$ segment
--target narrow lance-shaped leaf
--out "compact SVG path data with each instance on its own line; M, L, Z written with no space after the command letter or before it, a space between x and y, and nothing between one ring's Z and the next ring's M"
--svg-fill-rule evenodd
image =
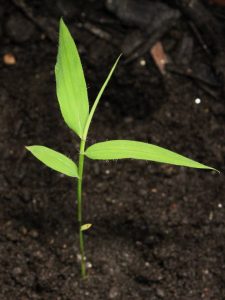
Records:
M64 174L71 177L78 177L78 172L76 164L70 159L64 155L56 151L44 146L35 145L33 146L27 146L26 149L30 151L33 155L43 163L54 170Z
M88 117L87 122L85 126L84 134L84 138L85 140L88 133L89 127L96 109L98 104L105 89L112 76L113 73L120 59L121 55L117 58L117 59L110 71L107 77L98 94L91 109L90 113Z
M189 167L195 168L210 169L214 169L185 157L181 155L161 147L154 145L142 142L133 141L125 140L113 140L109 141L97 143L91 146L85 151L85 155L91 159L103 160L126 159L126 158L148 160L158 162L171 164Z
M72 37L68 29L62 19L60 20L59 41L59 45L57 58L57 62L55 67L56 85L57 95L62 115L67 125L75 132L81 137L86 123L89 112L89 107L86 83L85 80L81 63L77 49Z

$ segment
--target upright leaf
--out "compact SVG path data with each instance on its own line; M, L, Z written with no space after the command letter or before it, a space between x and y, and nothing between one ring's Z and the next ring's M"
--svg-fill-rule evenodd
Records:
M195 168L210 169L214 169L212 168L185 157L169 150L154 145L141 142L125 140L113 140L109 141L97 143L91 146L85 151L85 155L91 159L103 160L126 159L126 158L148 160L158 162L171 164L189 167Z
M73 177L78 177L78 172L76 164L70 159L64 155L56 151L44 146L35 145L33 146L27 146L26 149L30 151L33 155L43 163L54 170L55 170L68 176Z
M89 112L89 107L86 83L85 80L81 63L77 49L72 37L68 29L62 19L60 20L59 41L59 45L57 58L57 62L55 67L56 85L57 95L62 115L67 125L75 132L81 137L84 129L85 125Z
M98 94L91 109L90 113L88 117L87 122L85 126L84 134L84 138L85 140L88 133L89 127L96 109L98 104L105 89L109 81L110 80L113 73L120 59L121 55L117 58L117 59L110 71L107 77Z

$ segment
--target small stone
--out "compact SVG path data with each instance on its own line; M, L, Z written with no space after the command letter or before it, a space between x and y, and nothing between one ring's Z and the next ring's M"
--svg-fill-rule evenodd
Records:
M212 221L213 219L213 214L212 210L209 214L209 220Z
M82 258L81 254L77 254L77 260L79 263L82 259Z
M15 267L12 272L12 273L15 277L21 274L22 274L22 269L19 267Z
M36 230L31 230L30 232L30 236L34 238L36 238L40 235L39 234Z
M87 269L91 269L92 267L92 263L90 262L86 262L86 265Z
M119 292L117 288L116 287L112 287L109 292L109 299L114 299L118 297L119 296Z
M140 60L140 65L142 66L146 66L146 61L143 59Z
M20 229L20 230L23 235L27 235L28 231L26 227L22 226Z
M210 270L206 269L204 271L203 269L203 273L206 275L209 275L209 271Z
M147 267L147 269L150 265L150 263L149 262L145 262L145 267Z
M7 65L14 65L16 64L16 60L15 56L11 53L6 53L5 55L4 53L3 60L4 64Z
M43 259L44 257L43 253L42 252L38 250L39 251L35 251L33 254L34 257L38 259Z
M34 29L35 31L34 25L28 20L20 13L14 13L16 14L11 15L8 20L6 24L6 31L9 37L15 42L21 43L24 42L28 41L32 36L34 33Z
M161 288L157 288L156 293L158 297L163 298L165 297L165 293L164 292Z

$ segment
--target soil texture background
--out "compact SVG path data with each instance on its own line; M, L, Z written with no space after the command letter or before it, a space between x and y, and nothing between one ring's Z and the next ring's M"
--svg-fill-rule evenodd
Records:
M99 105L91 126L88 143L113 139L130 139L152 143L172 150L219 169L221 173L199 170L141 161L127 160L112 162L103 162L86 160L84 186L84 219L86 223L93 223L93 227L85 233L85 242L88 276L86 280L80 280L78 229L76 218L76 182L46 168L25 151L24 146L35 144L46 145L77 160L79 141L63 122L56 98L54 72L57 49L57 34L59 18L62 14L77 43L85 71L91 104L115 60L122 51L119 45L138 28L128 26L107 10L103 1L64 1L0 1L0 71L0 280L0 300L20 300L37 299L56 300L111 299L134 300L138 299L209 300L225 300L225 186L224 182L225 132L225 105L223 93L223 82L210 93L207 85L205 89L193 79L169 71L163 76L156 67L148 50L129 63L123 57ZM187 16L181 15L161 39L165 50L174 62L178 54L183 36L189 36L192 42L192 54L189 59L189 67L202 65L212 68L211 61L190 26ZM218 21L222 31L225 13L222 7L211 6L211 13ZM211 68L203 77L207 80L211 75L217 78ZM7 64L7 53L15 60L11 65ZM103 30L99 36L93 28Z

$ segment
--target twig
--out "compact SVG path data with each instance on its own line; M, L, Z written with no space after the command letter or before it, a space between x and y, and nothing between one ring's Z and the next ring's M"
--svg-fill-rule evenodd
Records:
M211 56L211 54L209 49L201 34L196 26L193 22L189 22L189 24L192 30L196 37L203 49L207 54L207 55Z
M27 6L27 5L24 0L11 0L14 5L21 10L23 14L37 26L40 30L44 32L50 41L55 43L57 40L57 32L54 26L51 25L47 19L39 16L40 17L34 17L34 14L31 8Z
M118 43L114 41L114 40L111 35L107 32L101 29L95 25L91 24L93 23L86 22L83 24L81 24L81 28L82 27L89 32L94 35L101 39L105 40L116 46L118 46Z

